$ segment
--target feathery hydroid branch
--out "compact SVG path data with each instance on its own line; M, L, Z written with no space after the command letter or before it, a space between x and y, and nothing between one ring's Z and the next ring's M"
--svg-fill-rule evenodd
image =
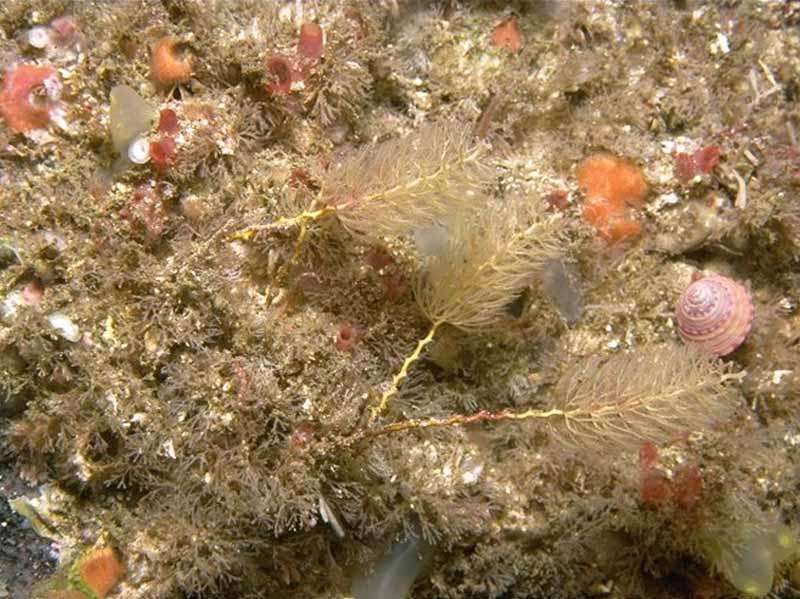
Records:
M235 234L237 239L250 239L259 231L307 224L330 214L335 214L343 225L353 233L375 237L407 234L412 228L426 226L439 219L473 209L491 177L491 170L484 165L485 153L482 145L474 143L468 129L455 123L435 123L424 126L418 131L403 138L391 140L361 149L331 168L322 181L322 187L310 209L295 216L278 219L271 224L249 227Z
M666 345L643 347L629 353L615 355L606 360L592 356L579 362L562 376L554 391L550 407L516 412L506 411L496 412L482 411L469 415L455 415L443 418L413 419L359 431L355 440L414 430L504 421L540 420L546 422L552 433L555 442L578 448L628 449L638 447L644 440L662 444L683 433L706 430L730 417L736 411L736 403L727 381L741 378L742 373L733 373L720 361L710 359L687 347Z
M511 210L490 210L477 222L461 221L454 225L446 251L428 257L415 281L415 295L420 308L432 322L444 322L470 332L485 330L495 325L505 317L507 307L532 281L535 275L547 261L563 257L563 248L558 235L560 221L556 218L536 221L516 231L517 220Z
M482 192L491 178L491 170L485 164L486 158L483 146L474 142L468 128L454 123L433 123L425 126L417 132L404 138L387 141L374 147L366 148L346 159L336 168L332 169L323 182L321 193L326 203L333 206L342 224L352 232L372 236L391 236L407 234L411 229L425 226L447 217L472 211L484 196Z
M377 406L372 409L370 422L374 422L387 406L389 400L398 390L410 367L419 357L423 348L432 340L437 328L444 324L449 324L467 331L486 330L506 317L506 308L531 282L536 273L546 261L560 257L563 252L557 235L559 220L536 220L520 231L515 229L520 222L517 206L508 206L504 209L488 210L479 216L465 215L443 231L449 236L443 250L425 258L415 281L415 295L418 305L432 323L432 329L406 360L387 391L383 393Z
M645 346L628 353L618 354L606 360L596 356L590 356L570 368L560 379L554 391L551 407L567 414L561 424L554 423L551 429L562 442L578 447L637 446L645 441L665 442L682 433L705 430L729 418L737 410L732 388L725 385L725 381L741 378L741 373L734 373L721 361L709 359L691 347L666 344L659 346Z

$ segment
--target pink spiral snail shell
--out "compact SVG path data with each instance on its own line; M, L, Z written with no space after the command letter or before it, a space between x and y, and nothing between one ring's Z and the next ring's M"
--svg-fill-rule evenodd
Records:
M752 326L754 315L753 303L749 293L744 286L733 280L716 274L695 279L687 288L679 299L676 309L676 315L680 336L687 343L716 356L724 356L732 352L743 343Z

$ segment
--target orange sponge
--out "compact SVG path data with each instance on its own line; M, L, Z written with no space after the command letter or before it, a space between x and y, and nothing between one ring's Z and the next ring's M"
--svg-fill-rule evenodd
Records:
M590 224L598 228L603 226L609 222L625 216L626 212L625 207L612 202L606 198L601 196L587 198L584 202L582 212L584 220Z
M602 237L612 245L638 237L641 232L641 224L634 218L630 216L624 206L617 205L602 197L587 199L584 204L582 213L584 220L595 227Z
M578 183L585 192L586 198L583 207L583 218L597 230L611 245L637 237L641 232L641 224L629 214L631 208L639 207L645 202L649 189L640 168L622 159L608 154L597 154L587 158L580 164L577 174Z
M578 168L577 177L579 185L585 190L586 197L590 199L600 197L621 208L625 206L638 207L644 203L649 190L641 169L634 165L620 158L606 154L598 154L586 158Z

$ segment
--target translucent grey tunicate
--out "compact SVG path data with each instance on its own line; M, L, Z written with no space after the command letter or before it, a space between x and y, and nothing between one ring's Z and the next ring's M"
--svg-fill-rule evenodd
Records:
M577 276L562 260L549 260L544 264L541 274L542 290L555 306L569 326L578 322L582 314L582 293L576 282Z
M120 155L126 155L129 146L136 137L148 131L157 115L154 107L142 98L130 86L120 85L113 88L110 94L110 114L112 141L115 149Z
M404 599L407 595L415 580L430 562L433 556L433 548L421 538L413 536L400 543L394 545L390 553L378 563L373 571L356 579L353 583L351 590L354 599Z

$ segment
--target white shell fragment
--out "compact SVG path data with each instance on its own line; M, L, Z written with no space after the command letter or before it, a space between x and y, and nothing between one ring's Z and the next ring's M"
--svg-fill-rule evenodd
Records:
M169 439L162 443L163 454L172 459L176 459L177 457L172 439Z
M60 96L63 89L63 84L60 77L56 74L54 74L44 79L42 83L48 96L52 100L57 100Z
M30 46L38 49L42 49L48 46L50 42L50 32L49 28L41 26L37 26L30 29L27 33L27 41Z
M466 485L470 485L476 483L480 478L484 468L484 464L475 457L473 456L467 456L460 465L461 475L462 482Z
M330 526L338 538L345 538L345 531L339 520L325 498L320 493L318 504L319 512L324 522Z
M6 319L10 321L15 318L20 307L24 306L25 302L22 293L19 291L13 291L0 301L0 318Z
M60 312L51 313L47 318L49 323L62 338L73 343L79 341L81 335L79 327L66 315Z
M150 159L150 154L149 143L146 138L140 137L136 137L128 147L127 155L130 161L136 164L146 164Z

